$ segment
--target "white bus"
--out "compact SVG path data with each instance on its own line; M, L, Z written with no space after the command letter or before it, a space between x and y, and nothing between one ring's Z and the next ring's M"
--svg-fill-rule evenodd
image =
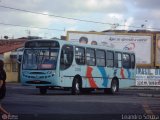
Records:
M96 89L104 89L104 93L110 93L114 94L114 93L118 92L119 88L123 88L131 86L135 84L135 73L136 75L135 66L135 54L132 52L117 50L101 46L95 45L90 45L68 42L70 41L54 40L32 40L26 42L24 47L23 56L21 63L21 80L22 84L35 86L39 89L41 94L46 94L48 89L52 89L61 88L71 90L71 94L78 94L82 93L89 92Z

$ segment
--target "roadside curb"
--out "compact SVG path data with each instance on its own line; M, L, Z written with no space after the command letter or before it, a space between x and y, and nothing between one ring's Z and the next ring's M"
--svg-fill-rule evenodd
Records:
M157 87L144 86L131 86L133 87L125 88L125 89L138 90L160 90L160 85L159 87L155 86Z
M160 98L160 94L148 94L142 93L138 93L138 96L141 97L153 97Z
M22 84L21 83L13 82L8 82L5 84L9 86L12 85L21 86Z

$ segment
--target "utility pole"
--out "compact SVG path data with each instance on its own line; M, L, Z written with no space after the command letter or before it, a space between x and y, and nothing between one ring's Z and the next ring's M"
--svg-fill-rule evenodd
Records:
M147 22L149 21L145 20L143 24L141 26L142 29L146 31L147 29Z
M147 30L147 24L148 20L145 20L145 30Z
M29 30L25 30L28 36L32 35L31 34L31 31Z
M125 18L124 21L124 31L125 29L127 20Z
M25 30L28 36L27 35L28 39L30 39L31 31L29 30Z
M118 21L117 23L118 20L119 19L114 16L113 17L113 25L112 23L111 28L112 30L116 30L116 29L119 25ZM116 19L117 19L117 20L116 21Z

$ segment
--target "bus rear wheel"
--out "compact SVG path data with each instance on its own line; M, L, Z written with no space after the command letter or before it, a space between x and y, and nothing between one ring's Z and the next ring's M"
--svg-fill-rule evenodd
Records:
M82 89L80 81L78 78L74 78L72 85L72 92L71 90L72 95L79 95L81 91L81 87Z
M116 94L114 93L118 92L119 88L118 81L119 80L113 79L111 83L110 93L112 94Z
M45 95L47 92L47 88L42 88L44 87L40 88L39 87L40 94Z

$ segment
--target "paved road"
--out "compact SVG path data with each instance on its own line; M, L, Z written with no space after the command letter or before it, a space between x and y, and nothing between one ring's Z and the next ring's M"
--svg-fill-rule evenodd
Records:
M12 119L34 119L34 120L54 118L63 119L93 119L91 120L98 119L107 119L105 118L112 119L127 119L128 115L139 115L138 117L147 118L149 117L151 119L150 116L144 116L147 115L152 115L151 117L155 117L160 120L160 116L157 115L160 114L160 97L144 96L140 94L159 94L160 90L120 90L119 94L113 95L107 95L102 92L104 91L96 91L90 94L84 95L72 95L67 91L49 91L47 95L40 95L39 90L33 87L29 86L22 86L19 84L8 84L7 89L7 95L4 101L3 100L3 105L11 114Z

